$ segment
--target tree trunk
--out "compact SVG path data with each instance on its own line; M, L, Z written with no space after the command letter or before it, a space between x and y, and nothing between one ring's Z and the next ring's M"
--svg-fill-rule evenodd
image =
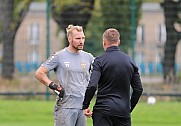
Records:
M2 73L2 77L4 78L11 79L13 78L14 68L14 64L13 62L14 58L13 54L14 36L14 31L13 33L12 28L13 14L13 9L14 1L10 0L5 0L7 1L1 0L0 1L0 17L2 25L2 37L3 47L3 51L2 68L3 66Z
M163 67L163 69L164 75L163 73L164 81L167 82L172 83L174 81L175 75L175 57L176 49L179 39L180 34L176 31L174 27L174 23L175 23L178 17L177 16L177 3L172 1L173 0L165 0L163 4L165 17L165 21L167 34L167 38L164 49Z
M2 73L2 77L6 79L11 79L13 78L14 70L14 41L16 33L28 10L29 6L29 5L31 2L31 0L25 1L18 1L20 2L24 2L23 5L24 5L22 9L17 12L15 10L15 4L21 4L19 3L15 3L15 0L0 0L0 18L2 25L2 35L3 51L2 68L3 66ZM17 18L14 18L15 17Z
M2 73L2 77L4 78L11 79L13 78L14 68L14 43L15 34L10 32L8 33L3 34L3 54L2 67L3 65Z

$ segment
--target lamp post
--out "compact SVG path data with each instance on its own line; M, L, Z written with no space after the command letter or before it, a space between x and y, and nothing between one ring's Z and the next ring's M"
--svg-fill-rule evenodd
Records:
M131 54L134 61L135 59L134 60L135 57L135 49L134 51L135 47L135 10L136 12L135 0L131 0L131 46L132 54Z
M46 58L48 58L50 54L50 0L47 0L46 3ZM50 94L49 92L49 88L47 86L46 91L46 99L48 102ZM49 73L47 73L48 78L49 77Z

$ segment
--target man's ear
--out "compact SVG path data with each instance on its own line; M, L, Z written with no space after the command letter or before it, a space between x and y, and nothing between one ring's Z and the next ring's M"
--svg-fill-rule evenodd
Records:
M107 46L106 40L103 39L103 43L102 41L104 50L105 52L107 48L106 46Z
M118 47L120 44L120 38L118 41Z
M104 38L103 40L103 46L107 45L106 44L106 40Z
M106 44L104 40L103 41L103 46L107 45Z

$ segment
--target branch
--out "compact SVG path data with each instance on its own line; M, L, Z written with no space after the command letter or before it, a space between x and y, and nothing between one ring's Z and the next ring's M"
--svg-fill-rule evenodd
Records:
M177 32L179 39L178 37L178 41L181 40L181 32Z
M21 2L19 6L18 4L18 7L14 10L17 12L15 12L17 16L17 18L15 18L14 22L15 26L13 30L16 31L17 31L23 20L27 13L29 9L29 6L32 1L33 0L25 0Z

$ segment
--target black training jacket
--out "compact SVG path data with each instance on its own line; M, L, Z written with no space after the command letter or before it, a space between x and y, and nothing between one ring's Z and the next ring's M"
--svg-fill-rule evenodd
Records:
M118 47L117 46L108 47L104 54L100 56L95 58L93 65L93 68L88 87L87 87L83 104L83 109L85 109L89 107L90 102L94 95L96 90L98 89L96 102L94 106L93 111L99 111L106 114L111 115L122 117L130 117L130 112L133 110L137 103L141 95L143 90L142 85L138 71L138 68L130 57L126 54L120 51Z

